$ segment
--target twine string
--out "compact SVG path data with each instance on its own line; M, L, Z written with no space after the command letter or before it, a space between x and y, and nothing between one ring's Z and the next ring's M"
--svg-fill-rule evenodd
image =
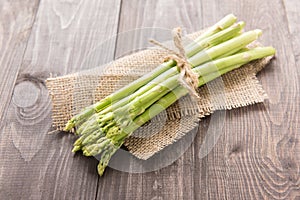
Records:
M199 81L198 79L198 75L192 71L192 68L185 53L184 47L182 43L182 31L180 27L177 27L172 30L173 41L175 46L178 50L178 52L175 51L169 48L163 44L153 39L149 40L149 42L163 49L167 50L167 51L171 54L164 58L164 61L173 60L177 63L177 67L180 73L179 78L178 80L181 85L187 89L190 94L194 97L199 98L199 96L196 89L198 88Z

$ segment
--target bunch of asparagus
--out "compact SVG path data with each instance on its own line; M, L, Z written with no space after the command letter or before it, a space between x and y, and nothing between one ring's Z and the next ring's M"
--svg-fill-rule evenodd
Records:
M101 177L112 156L121 146L126 138L130 136L133 132L152 118L167 108L179 99L187 94L189 91L178 82L179 75L176 60L170 60L163 63L151 72L133 82L96 103L86 108L80 113L70 119L65 128L66 131L75 130L75 134L80 136L74 143L73 152L81 150L85 156L93 156L100 155L100 159L98 167L98 172ZM255 40L262 34L262 30L254 30L243 33L244 22L240 22L236 23L237 18L231 14L226 16L216 24L209 28L194 41L185 47L186 55L194 73L198 75L199 81L199 87L210 81L251 61L275 54L275 49L271 47L258 47L250 49L246 46Z

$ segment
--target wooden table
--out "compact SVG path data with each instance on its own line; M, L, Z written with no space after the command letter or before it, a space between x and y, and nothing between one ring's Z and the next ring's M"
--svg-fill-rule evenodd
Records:
M300 14L300 1L292 0L253 0L249 1L227 0L194 1L174 0L110 0L69 1L45 0L0 0L0 7L0 137L0 199L183 199L300 199L300 86L299 82L300 74L300 27L299 22ZM226 118L221 137L215 147L205 158L199 159L198 152L210 118L207 118L200 123L200 132L191 146L175 163L158 171L141 174L133 174L107 169L104 177L99 178L96 172L97 160L73 155L70 151L73 136L69 134L46 135L51 128L51 105L44 81L50 74L61 75L89 68L81 65L89 50L112 35L129 30L142 27L154 27L171 28L179 26L184 27L189 33L212 24L228 13L233 13L247 22L247 29L260 28L265 32L260 41L267 45L273 45L277 50L276 59L259 74L259 78L270 99L266 102L226 112ZM118 55L118 49L122 48L116 39L108 48L116 50L102 54L111 60ZM135 48L138 43L144 40L147 36L136 35L129 48Z

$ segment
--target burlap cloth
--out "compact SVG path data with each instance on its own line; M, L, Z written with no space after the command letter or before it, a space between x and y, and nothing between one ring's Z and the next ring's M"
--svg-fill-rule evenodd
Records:
M198 93L201 98L196 102L188 96L184 97L177 102L147 124L140 128L130 137L126 140L125 145L132 154L141 159L148 159L157 152L179 139L197 126L200 118L207 116L218 110L230 109L244 106L256 103L263 102L267 96L255 75L270 61L272 57L268 57L263 59L255 61L229 73L228 73L204 86L198 89ZM69 119L86 107L99 100L146 73L150 71L159 65L164 57L169 53L165 50L154 48L150 48L119 59L100 67L85 71L60 77L51 78L47 79L46 84L49 90L52 101L52 111L53 125L56 130L62 130ZM195 38L202 32L200 31L186 36L191 39Z

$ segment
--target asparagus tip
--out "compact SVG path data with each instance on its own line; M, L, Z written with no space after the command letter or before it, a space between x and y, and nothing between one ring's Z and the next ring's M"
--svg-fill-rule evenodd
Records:
M73 146L80 146L82 143L82 138L81 137L79 138L74 142Z
M72 150L73 154L74 153L80 150L82 148L79 146L74 146Z
M105 166L100 163L99 162L97 169L98 169L98 173L101 177L103 175L104 171L106 166Z
M75 125L75 121L72 119L68 121L64 129L64 131L68 131L72 130L72 127L73 129Z
M87 150L84 150L83 153L83 155L88 156L92 156L91 152Z

